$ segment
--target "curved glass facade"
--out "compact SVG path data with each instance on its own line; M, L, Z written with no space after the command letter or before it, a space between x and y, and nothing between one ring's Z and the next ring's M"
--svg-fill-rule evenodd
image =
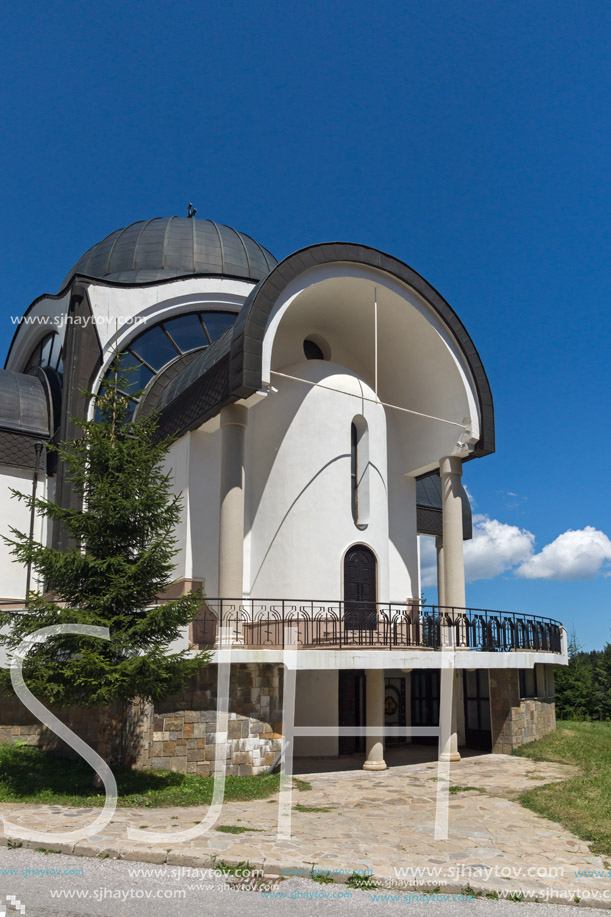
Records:
M202 311L198 310L164 320L143 331L129 342L121 358L120 369L130 370L127 376L127 383L122 392L131 400L134 409L138 400L137 395L160 370L177 357L192 350L206 347L235 322L237 314L223 311Z

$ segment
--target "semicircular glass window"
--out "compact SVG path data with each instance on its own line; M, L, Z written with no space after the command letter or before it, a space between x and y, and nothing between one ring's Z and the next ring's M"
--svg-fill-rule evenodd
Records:
M142 391L153 377L176 358L190 351L206 347L235 322L237 314L223 311L197 311L169 318L143 331L129 342L121 358L120 369L131 370L127 374L127 383L122 392L129 398L132 405L130 417L138 402L137 393ZM107 379L112 372L110 368L106 375Z

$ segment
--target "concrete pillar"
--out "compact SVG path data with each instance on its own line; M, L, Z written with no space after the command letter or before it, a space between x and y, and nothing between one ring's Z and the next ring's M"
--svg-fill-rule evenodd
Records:
M462 460L456 456L450 456L442 459L440 463L440 473L442 489L443 535L443 582L444 602L454 619L466 605L463 547L462 499L461 492ZM440 706L441 752L440 757L442 761L456 761L461 759L458 750L457 724L458 714L454 669L441 669L441 696L444 701Z
M368 735L365 740L366 752L366 758L362 769L374 771L385 770L387 766L384 760L385 684L384 669L368 669L366 673L366 723L368 727L380 727L379 735Z
M461 756L458 750L458 693L455 679L458 674L453 668L442 668L440 675L440 760L453 762L461 760Z
M438 605L442 607L446 605L445 596L444 571L444 557L443 536L436 536L435 541L437 556L437 579Z
M446 615L449 613L446 607L446 602L444 572L444 557L443 536L436 536L435 541L437 552L437 575L438 599L441 642L442 646L450 648L454 646L454 632L452 626L446 624Z
M463 549L463 534L461 490L462 462L459 457L451 456L442 459L440 463L440 474L442 486L443 548L443 580L445 605L464 608L466 604Z
M222 442L221 447L221 480L219 534L219 563L218 594L220 598L241 598L243 593L244 512L244 450L245 430L247 423L247 410L244 406L232 404L221 409L220 421Z

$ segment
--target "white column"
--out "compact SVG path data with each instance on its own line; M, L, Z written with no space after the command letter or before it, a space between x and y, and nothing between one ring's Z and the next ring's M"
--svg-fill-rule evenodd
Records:
M444 561L443 536L436 536L435 541L437 553L437 578L438 600L438 611L440 626L441 642L442 646L450 648L454 645L454 632L452 626L445 623L446 616L449 612L446 608Z
M221 480L219 534L219 565L218 594L220 598L241 598L243 593L244 512L244 450L245 430L247 422L247 410L244 406L232 404L223 408L220 417L222 443L221 448Z
M461 761L461 756L458 750L457 711L458 693L456 689L456 677L461 673L456 673L454 668L442 668L440 676L440 728L441 736L439 757L441 761Z
M462 500L461 491L462 461L458 456L450 456L442 459L440 463L440 472L442 488L443 536L443 573L442 577L444 602L449 608L449 612L455 618L466 605L463 546ZM447 710L440 709L441 745L441 760L450 761L460 760L457 737L457 693L454 689L454 670L442 670L441 678L446 690L441 692L447 696L451 694L451 707L446 704Z
M366 727L380 727L380 735L367 735L365 740L366 752L366 759L363 765L363 769L373 771L383 770L387 768L384 758L384 739L383 734L384 722L385 681L383 669L368 669L366 673Z
M437 581L438 603L440 607L446 606L445 595L444 572L444 561L443 536L436 536L435 541L437 557Z
M443 549L443 580L445 604L463 609L466 605L463 548L463 534L461 490L462 462L459 457L452 456L441 459L440 472L442 487Z

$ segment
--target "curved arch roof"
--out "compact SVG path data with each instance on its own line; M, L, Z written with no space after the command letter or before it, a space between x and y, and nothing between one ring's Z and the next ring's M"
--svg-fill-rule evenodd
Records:
M34 375L18 373L2 369L0 373L0 430L37 436L47 439L49 435L49 414L47 396L40 378Z
M237 277L252 281L258 281L267 275L278 263L271 253L249 236L228 226L211 221L173 216L136 222L113 232L88 250L72 268L62 283L62 290L74 274L132 284L145 283L166 278L202 274Z
M375 249L351 243L324 243L300 250L285 259L254 287L243 306L234 325L209 348L204 358L194 360L186 374L175 379L163 398L160 431L166 434L180 434L194 428L216 414L222 405L254 394L262 385L262 346L267 322L276 301L284 288L303 272L314 266L335 262L351 262L376 268L390 274L414 289L434 310L453 334L473 375L480 407L481 435L471 458L491 453L495 451L494 414L491 390L481 359L464 325L449 304L424 278L403 262Z

